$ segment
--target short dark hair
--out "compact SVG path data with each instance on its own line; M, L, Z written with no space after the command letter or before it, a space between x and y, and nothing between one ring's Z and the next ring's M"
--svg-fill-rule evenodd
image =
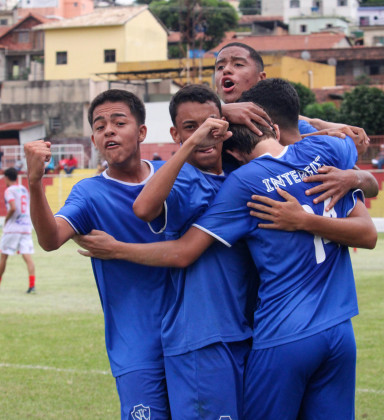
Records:
M219 51L218 54L223 50L229 47L239 47L244 49L248 51L252 60L255 62L260 72L264 71L264 63L262 58L258 52L253 48L246 44L238 42L231 42L222 47Z
M208 102L213 102L217 107L221 117L221 104L220 100L214 91L210 88L204 85L195 84L191 84L183 87L173 96L170 102L169 106L169 110L172 121L175 126L176 117L177 117L178 108L182 103L191 102L197 102L201 104Z
M11 181L15 181L17 180L18 172L16 168L10 167L11 168L7 168L4 172L4 176L6 177Z
M227 140L223 144L223 151L236 149L241 152L246 154L250 154L258 143L266 138L277 137L273 127L267 127L253 121L253 123L263 134L260 136L253 132L251 129L244 125L234 124L229 124L228 130L232 132L232 136Z
M253 102L263 107L274 123L278 124L283 129L296 127L297 129L300 107L300 103L298 95L295 89L288 81L277 78L271 78L260 81L250 89L242 94L238 102Z
M145 124L145 119L146 115L145 108L144 104L141 99L131 92L119 89L111 89L103 92L96 96L91 103L88 112L88 120L92 128L93 124L93 113L96 107L103 104L107 102L122 102L126 104L137 121L138 125Z

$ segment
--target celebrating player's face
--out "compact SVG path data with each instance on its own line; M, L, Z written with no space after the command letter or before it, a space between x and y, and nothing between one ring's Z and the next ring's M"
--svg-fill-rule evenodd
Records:
M183 144L182 143L188 139L209 117L216 118L220 118L220 114L219 110L214 102L209 101L203 104L196 102L185 102L178 106L175 127L171 127L171 134L175 142ZM221 172L221 160L222 142L208 148L202 148L197 150L193 153L188 161L190 164L202 170L210 171Z
M107 102L96 107L93 113L93 120L92 127L93 131L92 140L95 146L107 162L109 167L123 164L134 156L138 156L140 152L139 143L145 139L146 133L146 125L139 125L136 119L132 114L128 106L122 102Z
M244 91L248 90L266 77L265 72L260 72L257 63L251 58L248 50L238 46L231 46L233 47L224 48L217 57L215 68L215 81L217 93L225 103L231 103L236 102Z

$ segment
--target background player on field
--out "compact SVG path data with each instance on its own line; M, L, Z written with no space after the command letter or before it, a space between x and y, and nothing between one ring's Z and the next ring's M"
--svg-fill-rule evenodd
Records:
M5 182L7 187L4 194L7 211L4 223L3 234L1 240L0 275L0 283L5 270L8 256L17 253L21 254L26 264L29 277L29 285L27 293L35 293L35 266L32 257L34 250L32 235L32 225L30 217L29 202L29 193L26 187L18 184L17 179L18 173L15 168L9 168L4 171Z
M248 164L233 172L223 185L210 208L181 239L160 244L135 245L119 243L97 231L82 243L92 251L84 254L110 258L124 258L145 264L187 266L217 239L229 247L242 237L246 239L260 273L259 304L255 312L253 350L248 363L247 371L244 419L275 419L283 416L287 419L341 419L354 418L355 345L350 318L358 312L352 269L347 247L338 244L371 248L375 246L377 235L375 228L363 203L357 197L359 193L352 193L339 201L331 213L325 212L323 203L316 205L305 195L304 175L317 171L322 164L332 164L344 169L353 165L357 157L356 149L350 138L343 140L322 136L306 139L284 148L276 141L274 131L260 127L266 134L260 139L251 132L244 143L239 139L230 146L232 153ZM250 216L244 205L254 193L280 199L276 187L284 183L287 189L299 197L308 214L298 205L296 232L270 231L258 228L259 220ZM257 97L274 119L280 122L282 132L287 127L289 134L296 126L296 137L301 138L297 128L297 119L299 106L296 92L288 82L270 79L262 82L252 89L253 98ZM269 98L275 98L276 102L268 103ZM274 126L279 138L279 128ZM328 241L315 235L323 235ZM263 90L268 85L268 94Z
M255 126L252 121L267 125L265 121L269 119L264 111L252 102L237 102L242 93L256 85L260 80L264 80L267 76L261 56L251 47L242 43L234 42L224 46L217 55L215 67L215 81L217 93L224 102L223 109L223 114L231 123L243 124L260 135L260 131ZM323 193L315 198L317 203L331 197L328 207L330 208L344 195L351 189L358 188L362 189L366 197L375 197L379 191L377 181L369 171L351 170L342 171L336 168L324 166L315 177L309 177L306 182L321 182L314 189L310 189L307 194ZM324 134L341 136L337 133L340 129L343 136L348 135L356 142L369 143L369 139L362 128L323 121L319 119L309 119L300 115L299 128L301 135L307 135L321 129ZM228 161L225 154L224 159Z
M176 301L164 318L162 325L162 340L165 358L165 368L172 418L177 419L218 419L222 416L229 416L233 419L241 418L243 398L243 386L245 361L250 349L249 339L252 333L252 316L256 300L257 273L245 243L240 241L231 250L218 243L205 253L192 265L184 269L173 269L171 273L176 290ZM189 85L179 90L173 97L169 106L173 125L171 132L174 141L181 146L168 162L158 170L144 188L133 206L135 213L144 220L149 221L159 217L165 220L164 231L167 239L178 239L208 207L226 178L221 160L222 142L231 134L227 132L228 122L221 120L221 102L212 90L202 85ZM204 141L210 141L205 147Z
M122 239L140 243L151 242L162 238L151 233L146 223L137 218L132 211L132 204L148 180L162 163L141 160L140 144L145 138L147 130L145 124L145 108L141 100L132 93L121 90L108 90L97 96L90 105L88 117L92 130L92 142L101 155L108 162L108 168L100 175L80 181L73 188L65 204L54 217L46 199L41 179L44 173L44 162L51 158L50 144L42 141L27 143L25 149L28 165L28 177L31 195L31 214L40 244L45 250L57 249L76 234L85 234L96 228L100 228ZM174 298L168 270L138 265L116 260L106 261L92 259L92 266L104 313L106 346L112 371L120 398L122 419L144 417L165 420L170 418L160 334L161 321Z

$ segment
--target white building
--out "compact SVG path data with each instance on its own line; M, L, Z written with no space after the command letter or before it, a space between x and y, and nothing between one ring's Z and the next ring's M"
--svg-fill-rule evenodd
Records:
M375 7L360 7L358 10L359 25L362 26L369 26L384 25L384 8L382 5L381 7L377 6Z
M356 0L262 0L261 14L264 16L274 16L277 14L283 16L285 23L289 23L290 19L295 17L314 16L326 16L341 17L346 19L353 24L358 24L358 12L359 2Z

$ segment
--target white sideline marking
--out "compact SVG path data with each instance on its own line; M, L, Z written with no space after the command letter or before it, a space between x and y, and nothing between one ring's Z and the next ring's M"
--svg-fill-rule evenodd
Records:
M110 371L90 370L81 370L73 369L57 368L48 366L30 365L20 365L14 364L0 363L0 368L26 369L44 370L48 371L63 372L67 373L86 374L108 375L111 374ZM359 389L359 388L355 391L363 393L368 393L384 395L384 390L364 389Z
M365 389L357 389L357 392L366 393L370 393L384 395L384 390Z
M26 369L44 370L48 371L63 372L68 373L85 374L108 375L112 374L111 373L110 371L90 370L81 370L73 369L59 368L47 366L31 365L21 365L4 363L0 363L0 368Z

